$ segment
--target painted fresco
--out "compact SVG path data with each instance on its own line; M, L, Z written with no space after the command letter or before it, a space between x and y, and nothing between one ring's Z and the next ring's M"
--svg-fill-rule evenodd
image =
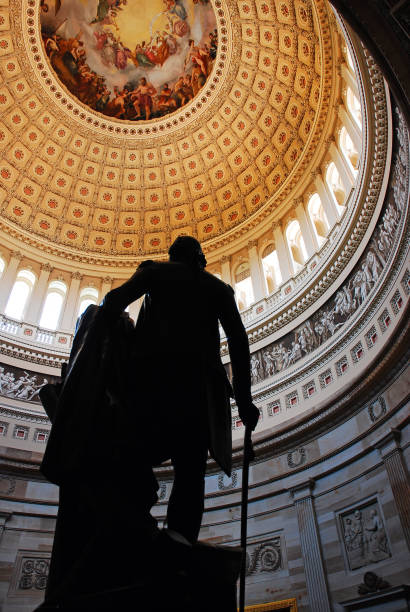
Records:
M217 51L217 35L215 14L209 0L41 0L40 9L41 27L44 47L51 64L60 81L83 103L107 116L128 120L145 120L166 115L187 104L204 85L212 69Z

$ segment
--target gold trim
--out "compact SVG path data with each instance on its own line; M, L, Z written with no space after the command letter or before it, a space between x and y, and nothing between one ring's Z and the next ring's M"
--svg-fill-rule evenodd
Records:
M297 612L297 602L295 598L292 598L279 601L260 604L245 607L245 611L250 612L266 612L274 610L281 610L285 608L289 608L289 612Z

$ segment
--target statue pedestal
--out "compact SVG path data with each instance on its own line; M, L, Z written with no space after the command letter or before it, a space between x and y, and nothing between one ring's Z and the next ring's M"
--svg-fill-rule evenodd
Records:
M242 558L242 548L234 547L209 545L199 542L192 546L182 543L164 531L157 537L149 551L140 550L140 554L145 560L145 565L139 564L140 569L134 584L118 587L107 584L107 588L98 592L87 592L77 595L67 596L54 603L43 603L35 612L71 611L97 612L111 610L139 610L146 612L170 612L237 612L236 585L239 576ZM124 555L128 551L124 544Z
M360 611L373 612L397 612L410 611L410 585L401 585L399 586L385 589L342 602L340 604L346 612Z

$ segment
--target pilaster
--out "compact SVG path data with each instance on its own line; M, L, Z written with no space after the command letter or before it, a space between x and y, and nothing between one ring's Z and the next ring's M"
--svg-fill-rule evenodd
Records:
M5 512L1 511L0 514L0 544L5 528L6 522L12 517L12 513L8 512Z
M293 498L297 516L306 581L306 585L310 603L310 610L317 612L331 612L331 607L321 550L320 541L315 510L313 502L312 492L314 487L314 481L311 479L290 489Z
M408 548L410 549L410 484L409 477L403 457L400 445L401 432L397 429L393 428L373 445L379 450L384 463L393 495L398 511L399 518L401 523Z

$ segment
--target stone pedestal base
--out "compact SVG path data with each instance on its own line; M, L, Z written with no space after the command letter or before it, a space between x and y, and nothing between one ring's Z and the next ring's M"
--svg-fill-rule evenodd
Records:
M134 584L117 588L108 588L98 592L83 593L79 595L68 595L56 602L44 602L35 612L79 611L96 612L112 610L140 610L146 612L176 611L181 612L237 612L236 585L240 570L242 557L242 548L209 545L201 543L190 546L177 541L163 531L147 557L147 564L143 575L139 576Z

